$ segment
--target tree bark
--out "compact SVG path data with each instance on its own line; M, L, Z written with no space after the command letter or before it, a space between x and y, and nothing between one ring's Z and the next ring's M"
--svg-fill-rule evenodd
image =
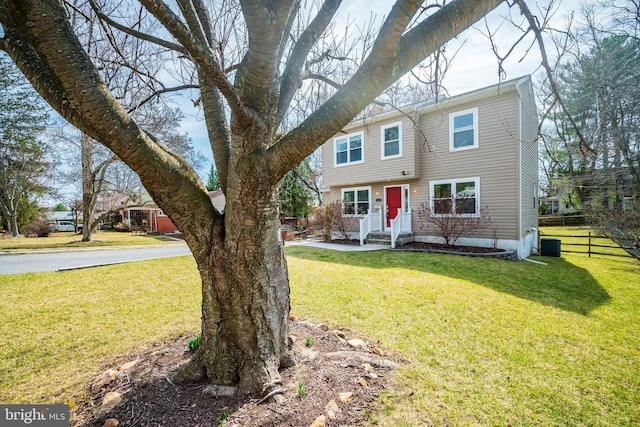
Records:
M83 221L82 242L87 242L91 241L92 235L93 218L95 213L96 200L97 196L93 187L95 179L93 172L92 140L84 134L81 134L80 138L81 160L81 175L82 197L83 201L82 206Z
M8 208L2 204L3 213L7 221L9 228L12 237L19 237L18 218L17 213L17 209L13 208Z
M211 235L196 236L202 243L202 251L193 251L202 281L202 339L198 352L189 365L176 375L176 380L206 378L216 384L237 386L240 392L264 393L279 383L279 368L292 364L292 358L288 351L289 284L283 245L279 238L277 199L274 188L259 177L243 171L244 167L238 164L229 181L224 221L213 222Z

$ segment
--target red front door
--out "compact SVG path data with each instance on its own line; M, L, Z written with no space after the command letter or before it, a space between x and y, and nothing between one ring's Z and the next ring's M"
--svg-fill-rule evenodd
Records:
M402 208L402 187L386 187L386 209L387 213L386 226L390 228L390 223L392 219L396 218L398 213L398 209Z

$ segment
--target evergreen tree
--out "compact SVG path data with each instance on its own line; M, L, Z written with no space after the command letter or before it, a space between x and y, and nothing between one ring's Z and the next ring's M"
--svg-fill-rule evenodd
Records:
M218 173L216 169L214 164L212 164L210 170L207 181L207 183L206 187L208 191L213 191L220 190L220 185Z
M32 220L35 214L35 200L45 192L44 178L48 165L44 158L44 143L37 138L44 130L48 118L40 98L5 55L0 55L0 209L4 220L13 237L18 237L20 228Z
M281 216L286 217L304 218L309 215L311 208L310 204L311 196L310 190L299 180L295 170L291 170L282 180L279 194L280 200L280 212Z

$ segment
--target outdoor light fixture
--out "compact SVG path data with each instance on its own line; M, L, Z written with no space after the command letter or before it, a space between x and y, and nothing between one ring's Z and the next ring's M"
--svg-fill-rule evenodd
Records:
M377 189L375 193L376 195L380 195L381 194L381 190L379 189Z
M408 173L409 172L404 170L400 172L402 173L401 174L404 176L406 176Z
M414 193L418 193L419 189L418 187L414 187L413 190Z

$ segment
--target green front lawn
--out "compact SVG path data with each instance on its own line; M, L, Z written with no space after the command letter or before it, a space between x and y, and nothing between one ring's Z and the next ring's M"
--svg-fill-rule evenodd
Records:
M0 403L70 403L85 398L88 384L106 364L111 368L125 361L117 358L134 352L141 347L158 341L169 340L184 334L195 334L199 331L200 297L200 280L192 257L184 256L87 269L53 273L32 273L17 275L0 275L0 357Z
M550 265L416 253L342 253L297 247L288 250L291 272L293 313L300 317L329 322L335 327L346 328L380 342L384 348L409 360L399 371L399 387L383 397L382 410L369 415L372 421L385 426L473 426L477 425L504 426L619 426L640 424L640 265L635 261L624 259L588 258L581 255L558 258L536 258Z
M538 258L549 265L420 253L367 252L348 253L294 246L287 248L291 283L292 315L327 324L368 340L407 361L397 372L398 387L382 396L379 410L367 414L372 423L385 426L508 426L619 426L640 424L640 265L631 259L565 255L561 258ZM182 257L68 272L0 276L0 403L72 402L83 397L88 381L118 358L147 344L197 332L199 324L200 283L192 257Z

